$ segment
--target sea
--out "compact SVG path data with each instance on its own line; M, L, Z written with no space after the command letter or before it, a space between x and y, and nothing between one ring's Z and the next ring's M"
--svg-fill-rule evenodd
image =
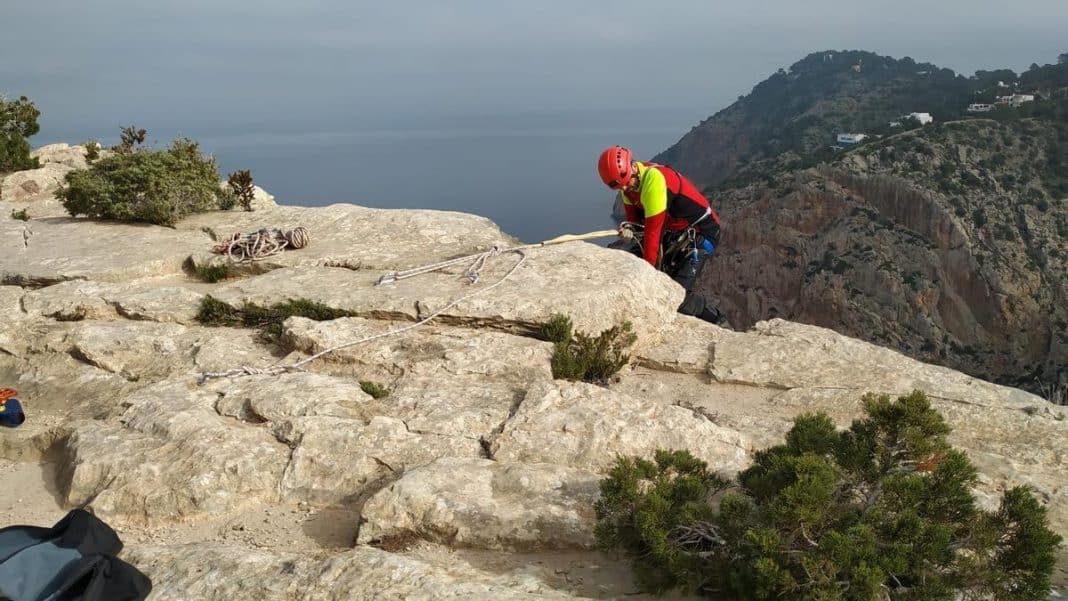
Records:
M523 242L536 242L565 234L574 234L615 227L611 214L613 195L600 181L596 169L598 154L606 147L618 143L633 148L637 157L647 159L672 145L694 124L681 117L650 118L648 112L613 123L583 122L572 115L541 115L535 120L497 116L484 122L471 118L455 124L441 123L431 126L394 123L387 127L346 128L325 126L297 132L260 127L224 133L193 123L179 129L149 129L148 144L161 147L180 134L199 141L202 150L215 156L222 176L239 169L250 169L255 183L274 195L279 205L316 206L345 203L381 208L431 209L471 213L487 217ZM57 141L76 143L92 137L107 145L117 143L118 127L86 128L84 123L76 132L42 129L42 134L30 140L35 147Z

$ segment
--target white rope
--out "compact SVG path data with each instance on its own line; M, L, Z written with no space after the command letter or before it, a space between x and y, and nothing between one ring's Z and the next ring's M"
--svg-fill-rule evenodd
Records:
M398 272L387 273L380 278L376 285L383 285L467 262L471 263L463 275L472 283L476 283L489 258L506 253L513 253L519 255L519 259L499 280L484 288L479 289L454 300L417 322L326 349L290 365L277 365L265 368L242 366L222 372L204 372L197 378L200 384L212 379L240 377L250 375L278 375L290 372L303 371L303 366L325 355L360 344L403 333L426 324L446 311L469 299L489 291L504 283L527 259L526 251L534 248L571 241L613 236L618 233L614 230L605 230L576 236L563 236L538 243L523 245L502 250L496 246L484 252Z
M246 366L239 367L223 372L204 372L197 378L200 384L212 379L237 377L249 375L269 375L274 376L289 372L303 371L303 366L323 356L346 348L378 339L400 334L425 324L464 301L495 288L503 283L526 261L527 256L521 249L512 249L506 252L513 252L519 255L519 259L497 282L456 299L420 320L411 324L323 350L309 357L290 365L279 365L266 368L257 368ZM496 254L495 250L478 255L477 261L484 265L485 259L492 254ZM474 282L479 278L476 272Z
M518 252L566 242L617 236L618 230L602 230L578 235L565 235L537 243L522 245L505 249L501 249L496 246L485 252L426 265L402 271L387 273L380 278L376 285L386 284L446 268L455 265L473 261L473 263L464 274L472 283L478 281L479 273L488 258L500 254Z
M226 255L231 262L238 264L263 260L281 253L287 248L299 249L305 247L309 241L309 235L306 228L300 226L296 228L285 232L277 228L264 228L248 234L235 233L226 241L213 247L213 252Z

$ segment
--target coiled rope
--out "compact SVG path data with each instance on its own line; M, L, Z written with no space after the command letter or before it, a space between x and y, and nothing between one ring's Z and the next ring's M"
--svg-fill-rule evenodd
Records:
M277 228L264 228L248 234L234 233L229 240L213 247L213 252L226 255L231 262L242 263L257 261L279 254L287 248L297 249L304 248L309 243L309 234L306 228L299 226L292 230L284 231Z
M470 264L463 275L471 284L479 282L480 273L490 258L509 253L518 255L518 259L499 280L490 285L457 298L418 321L413 323L326 349L295 363L287 365L276 365L264 368L242 366L221 372L202 372L197 379L201 385L208 380L254 375L279 375L284 373L304 371L304 366L328 354L347 348L379 339L400 334L424 325L448 310L467 300L491 290L504 283L527 259L527 250L564 242L616 236L617 230L602 230L579 235L565 235L538 243L523 245L505 249L495 246L483 252L397 272L391 272L381 276L375 285L379 286L469 262Z

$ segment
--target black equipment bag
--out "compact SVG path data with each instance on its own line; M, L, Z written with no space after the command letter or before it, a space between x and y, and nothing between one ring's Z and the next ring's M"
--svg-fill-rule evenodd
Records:
M122 543L112 528L86 511L75 508L53 527L15 526L0 529L0 601L142 601L151 590L151 581L134 567L115 557L122 550Z

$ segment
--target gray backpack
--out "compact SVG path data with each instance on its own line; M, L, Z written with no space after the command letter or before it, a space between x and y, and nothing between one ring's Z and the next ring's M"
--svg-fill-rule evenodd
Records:
M134 567L115 557L122 549L122 543L112 528L86 511L76 508L51 528L28 526L13 526L0 529L0 601L142 601L151 590L151 581Z

